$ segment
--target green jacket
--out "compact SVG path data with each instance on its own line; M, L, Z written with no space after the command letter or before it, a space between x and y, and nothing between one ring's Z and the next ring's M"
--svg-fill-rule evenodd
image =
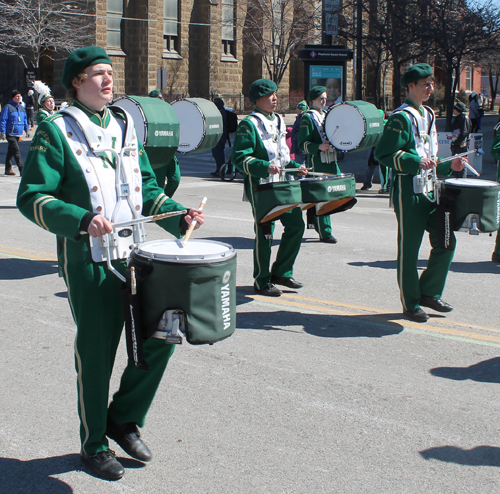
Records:
M52 113L47 110L43 109L45 108L40 108L37 113L36 118L37 125L38 125L44 120L50 116L53 115L53 111Z
M80 237L80 227L83 217L88 213L92 213L92 205L87 184L80 165L76 159L59 127L54 123L57 119L64 118L62 114L57 113L43 121L38 128L30 147L18 192L17 205L22 214L41 227L57 235L77 241L87 241L88 237ZM171 211L184 209L181 205L166 197L163 191L157 184L146 153L139 142L139 164L142 177L143 215L147 216ZM180 236L185 230L187 225L180 220L184 217L180 215L157 222L160 226L176 236ZM77 101L74 104L86 113L92 122L104 128L108 126L112 117L110 112L106 107L102 117Z
M385 126L383 134L376 148L375 157L381 164L394 170L395 174L416 175L421 171L419 167L421 158L417 151L410 120L405 114L405 112L401 111L391 116ZM450 166L451 162L447 162L440 165L438 163L437 171L439 174L446 175L450 174ZM406 98L405 103L419 111L422 116L422 109L417 106L411 99Z
M270 165L269 156L255 125L250 121L250 117L247 117L239 123L234 140L231 161L244 176L244 182L247 193L247 197L250 197L249 188L261 183L261 179L269 179L268 169ZM292 160L286 168L297 168L301 165ZM274 115L268 115L256 108L255 110L265 115L270 119L274 118Z

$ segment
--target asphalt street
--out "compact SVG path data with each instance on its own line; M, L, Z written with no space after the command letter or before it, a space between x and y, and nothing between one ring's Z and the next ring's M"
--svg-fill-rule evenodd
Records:
M403 319L396 280L396 219L378 185L368 192L357 191L358 202L352 210L332 216L333 231L339 242L335 246L318 242L315 232L307 229L293 275L306 286L274 300L252 293L253 221L248 203L242 202L242 177L227 183L209 176L215 166L210 152L180 157L182 182L174 198L187 207L196 207L206 195L206 224L192 236L230 243L237 251L237 329L233 336L212 346L191 346L186 343L176 349L143 430L143 438L155 455L148 466L129 458L115 443L111 443L127 470L122 480L110 483L89 475L80 462L73 346L75 331L63 280L58 277L54 236L26 220L14 206L20 178L0 175L1 196L0 285L2 292L0 370L0 493L95 494L110 493L227 494L492 493L500 491L500 436L498 422L500 381L499 266L491 262L495 236L457 233L458 245L443 298L456 308L446 318L430 310L431 320L423 325ZM366 161L366 152L348 154L341 165L343 171L357 174L359 188ZM115 391L126 357L123 341L117 359L111 390ZM483 178L494 179L497 165L487 154L483 160ZM498 116L484 117L485 151L491 146L491 130ZM156 225L147 225L149 241L168 237ZM430 248L425 238L420 253L419 269L424 269ZM273 250L275 254L282 229L277 226ZM0 163L4 162L6 143L0 143ZM22 142L26 154L29 141Z

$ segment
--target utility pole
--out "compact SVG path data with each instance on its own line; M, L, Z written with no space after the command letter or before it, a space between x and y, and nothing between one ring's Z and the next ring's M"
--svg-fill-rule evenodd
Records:
M357 0L356 15L356 80L356 100L362 100L362 84L363 80L362 73L363 68L362 51L362 9L362 0Z

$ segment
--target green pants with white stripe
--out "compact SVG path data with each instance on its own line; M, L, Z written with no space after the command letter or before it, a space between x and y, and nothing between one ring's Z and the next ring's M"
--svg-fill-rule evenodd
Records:
M453 259L456 242L455 236L452 231L450 240L453 250L446 250L438 247L436 215L436 204L431 202L422 195L413 193L413 177L409 175L396 175L394 180L393 197L394 207L398 222L398 243L397 274L401 300L404 310L411 310L420 306L420 296L428 296L441 298L451 263ZM429 237L432 249L425 269L419 277L417 267L419 256L419 251L425 231L429 232Z
M68 289L68 298L77 327L75 343L75 362L77 374L78 406L80 425L81 447L90 456L108 448L108 441L105 434L108 415L115 423L122 424L132 422L140 427L144 425L146 415L154 397L174 348L163 340L153 338L144 342L145 359L150 367L149 371L138 370L130 361L123 371L119 388L109 405L109 387L116 354L124 323L120 293L121 281L109 271L105 263L96 263L91 260L90 248L84 239L77 242L65 239L62 243L62 250L59 254L59 260ZM125 270L125 261L113 261L114 266L123 274ZM123 361L127 358L124 352Z
M255 221L254 225L255 237L253 254L254 262L254 286L259 289L263 289L270 283L271 275L288 278L293 276L293 266L300 249L305 227L301 208L297 207L279 216L277 220L281 222L284 228L275 262L274 262L270 271L272 239L266 239L260 226ZM272 222L271 229L271 233L274 233L275 222Z

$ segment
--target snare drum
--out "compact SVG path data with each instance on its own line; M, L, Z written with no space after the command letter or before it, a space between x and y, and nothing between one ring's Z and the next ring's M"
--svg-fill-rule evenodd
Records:
M281 215L300 205L302 198L301 187L299 181L285 181L281 182L274 182L255 185L253 188L253 203L254 213L257 223L264 223L275 220Z
M113 105L122 108L128 112L132 117L139 140L143 145L153 169L167 165L174 156L179 144L179 121L175 112L170 104L158 98L131 96L123 96L115 101Z
M221 138L223 133L223 126L222 115L214 103L208 100L201 98L185 98L172 103L172 106L177 116L180 123L180 135L178 152L182 154L197 153L209 150L215 147Z
M323 129L327 139L336 149L344 152L355 151L359 151L373 147L378 143L383 131L383 118L380 112L373 104L362 101L351 101L340 103L329 108L326 113Z
M355 178L352 174L342 174L338 175L313 178L305 178L300 180L302 195L302 209L306 210L312 207L316 206L316 216L322 216L332 214L350 209L358 202L355 198L356 183Z
M159 327L165 311L183 312L186 321L185 336L190 344L210 344L228 337L234 332L236 325L236 253L231 245L215 241L199 239L190 239L183 248L181 240L160 240L143 243L134 248L129 259L129 266L139 268L144 275L137 286L142 312L143 326L148 334L153 334Z
M440 200L444 199L453 200L453 231L470 231L471 233L476 229L482 232L492 232L499 229L500 203L500 183L494 181L472 178L454 178L445 180L441 183L440 190Z

